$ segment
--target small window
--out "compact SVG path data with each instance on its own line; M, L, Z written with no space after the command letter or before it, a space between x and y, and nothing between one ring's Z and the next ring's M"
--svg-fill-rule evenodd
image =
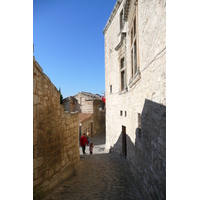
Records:
M120 116L123 116L123 111L121 109L120 114Z
M135 76L137 69L137 50L136 41L135 39L134 46L134 66L133 71Z
M138 19L137 10L137 6L136 4L136 9L134 14L133 15L134 17L132 18L130 30L129 35L130 33L130 49L131 55L130 53L131 59L130 58L131 64L131 68L130 72L131 76L130 82L132 83L130 87L132 87L135 82L140 79L139 64L139 52L138 45L139 45L138 41L137 28L138 30L137 17Z
M133 29L132 27L131 34L131 46L133 42Z
M122 58L121 61L121 69L125 68L124 67L124 58Z
M124 90L125 88L125 74L124 69L121 73L121 90Z
M110 85L110 93L112 93L112 85Z
M125 111L125 117L127 117L127 111Z
M112 93L112 85L110 85L110 93Z
M121 61L120 65L122 66L120 66L121 70L121 91L125 89L126 84L125 75L125 69L124 58L122 58Z
M134 19L134 38L136 34L136 16Z
M122 30L124 22L123 17L123 9L120 14L120 30Z
M133 48L131 51L131 76L133 77L134 74L133 69L134 64L133 63Z

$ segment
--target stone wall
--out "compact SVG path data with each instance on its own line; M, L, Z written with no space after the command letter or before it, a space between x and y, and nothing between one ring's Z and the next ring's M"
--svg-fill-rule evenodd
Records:
M92 136L101 132L105 132L105 112L100 112L99 109L99 105L102 104L102 105L104 104L102 100L93 100L93 114L85 119L80 121L81 123L81 134L85 133L86 134L88 129L89 133L89 135ZM80 115L84 115L82 112ZM84 114L87 115L89 114Z
M101 112L99 111L99 107L100 103L102 105L104 105L103 101L101 100L94 100L93 103L93 121L94 125L93 130L95 131L93 131L94 133L92 134L97 134L101 132L105 132L105 111Z
M166 199L165 162L166 156L165 152L166 148L165 143L166 131L165 127L166 119L165 113L166 105L166 1L161 1L157 0L151 1L139 1L135 4L134 0L118 0L104 30L105 42L105 78L106 100L106 144L107 148L111 147L113 152L123 156L125 155L130 164L133 173L144 194L144 199ZM133 26L134 18L137 15L136 25L137 29L136 33L137 49L138 73L132 77L132 70L131 49L133 45L131 42L131 31ZM124 58L124 65L126 89L121 90L121 67L120 63L122 58ZM126 19L124 24L124 28L120 31L120 14L123 8L126 15ZM124 126L126 140L123 139L122 134ZM126 147L126 155L123 151L124 146Z
M89 132L89 134L93 133L93 127L91 127L91 122L93 125L93 114L90 114L92 115L82 121L81 122L81 135L85 134L83 133L87 134L87 129Z
M58 185L64 180L70 176L74 174L78 166L80 158L79 153L79 113L65 113L63 106L60 103L60 93L56 88L51 82L49 78L44 74L42 69L34 59L33 64L33 185L34 199L39 199Z

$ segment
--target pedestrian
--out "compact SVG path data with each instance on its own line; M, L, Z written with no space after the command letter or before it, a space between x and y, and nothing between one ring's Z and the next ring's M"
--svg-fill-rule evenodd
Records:
M83 154L87 154L85 153L85 149L86 143L88 145L89 144L86 137L86 134L85 133L81 136L80 141L80 146L81 144Z
M93 152L93 148L94 146L92 142L91 141L89 149L91 155Z

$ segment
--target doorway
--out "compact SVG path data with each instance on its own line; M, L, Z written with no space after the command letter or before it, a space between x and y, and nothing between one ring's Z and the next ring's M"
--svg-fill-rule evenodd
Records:
M126 127L124 126L122 126L122 154L123 156L127 156L127 149L126 136Z

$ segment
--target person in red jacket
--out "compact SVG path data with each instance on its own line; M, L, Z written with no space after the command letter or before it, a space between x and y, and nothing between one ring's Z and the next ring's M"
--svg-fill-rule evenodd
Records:
M81 137L80 140L80 144L82 148L83 154L87 154L85 153L85 149L86 143L88 145L89 144L86 137L86 136L85 132Z

